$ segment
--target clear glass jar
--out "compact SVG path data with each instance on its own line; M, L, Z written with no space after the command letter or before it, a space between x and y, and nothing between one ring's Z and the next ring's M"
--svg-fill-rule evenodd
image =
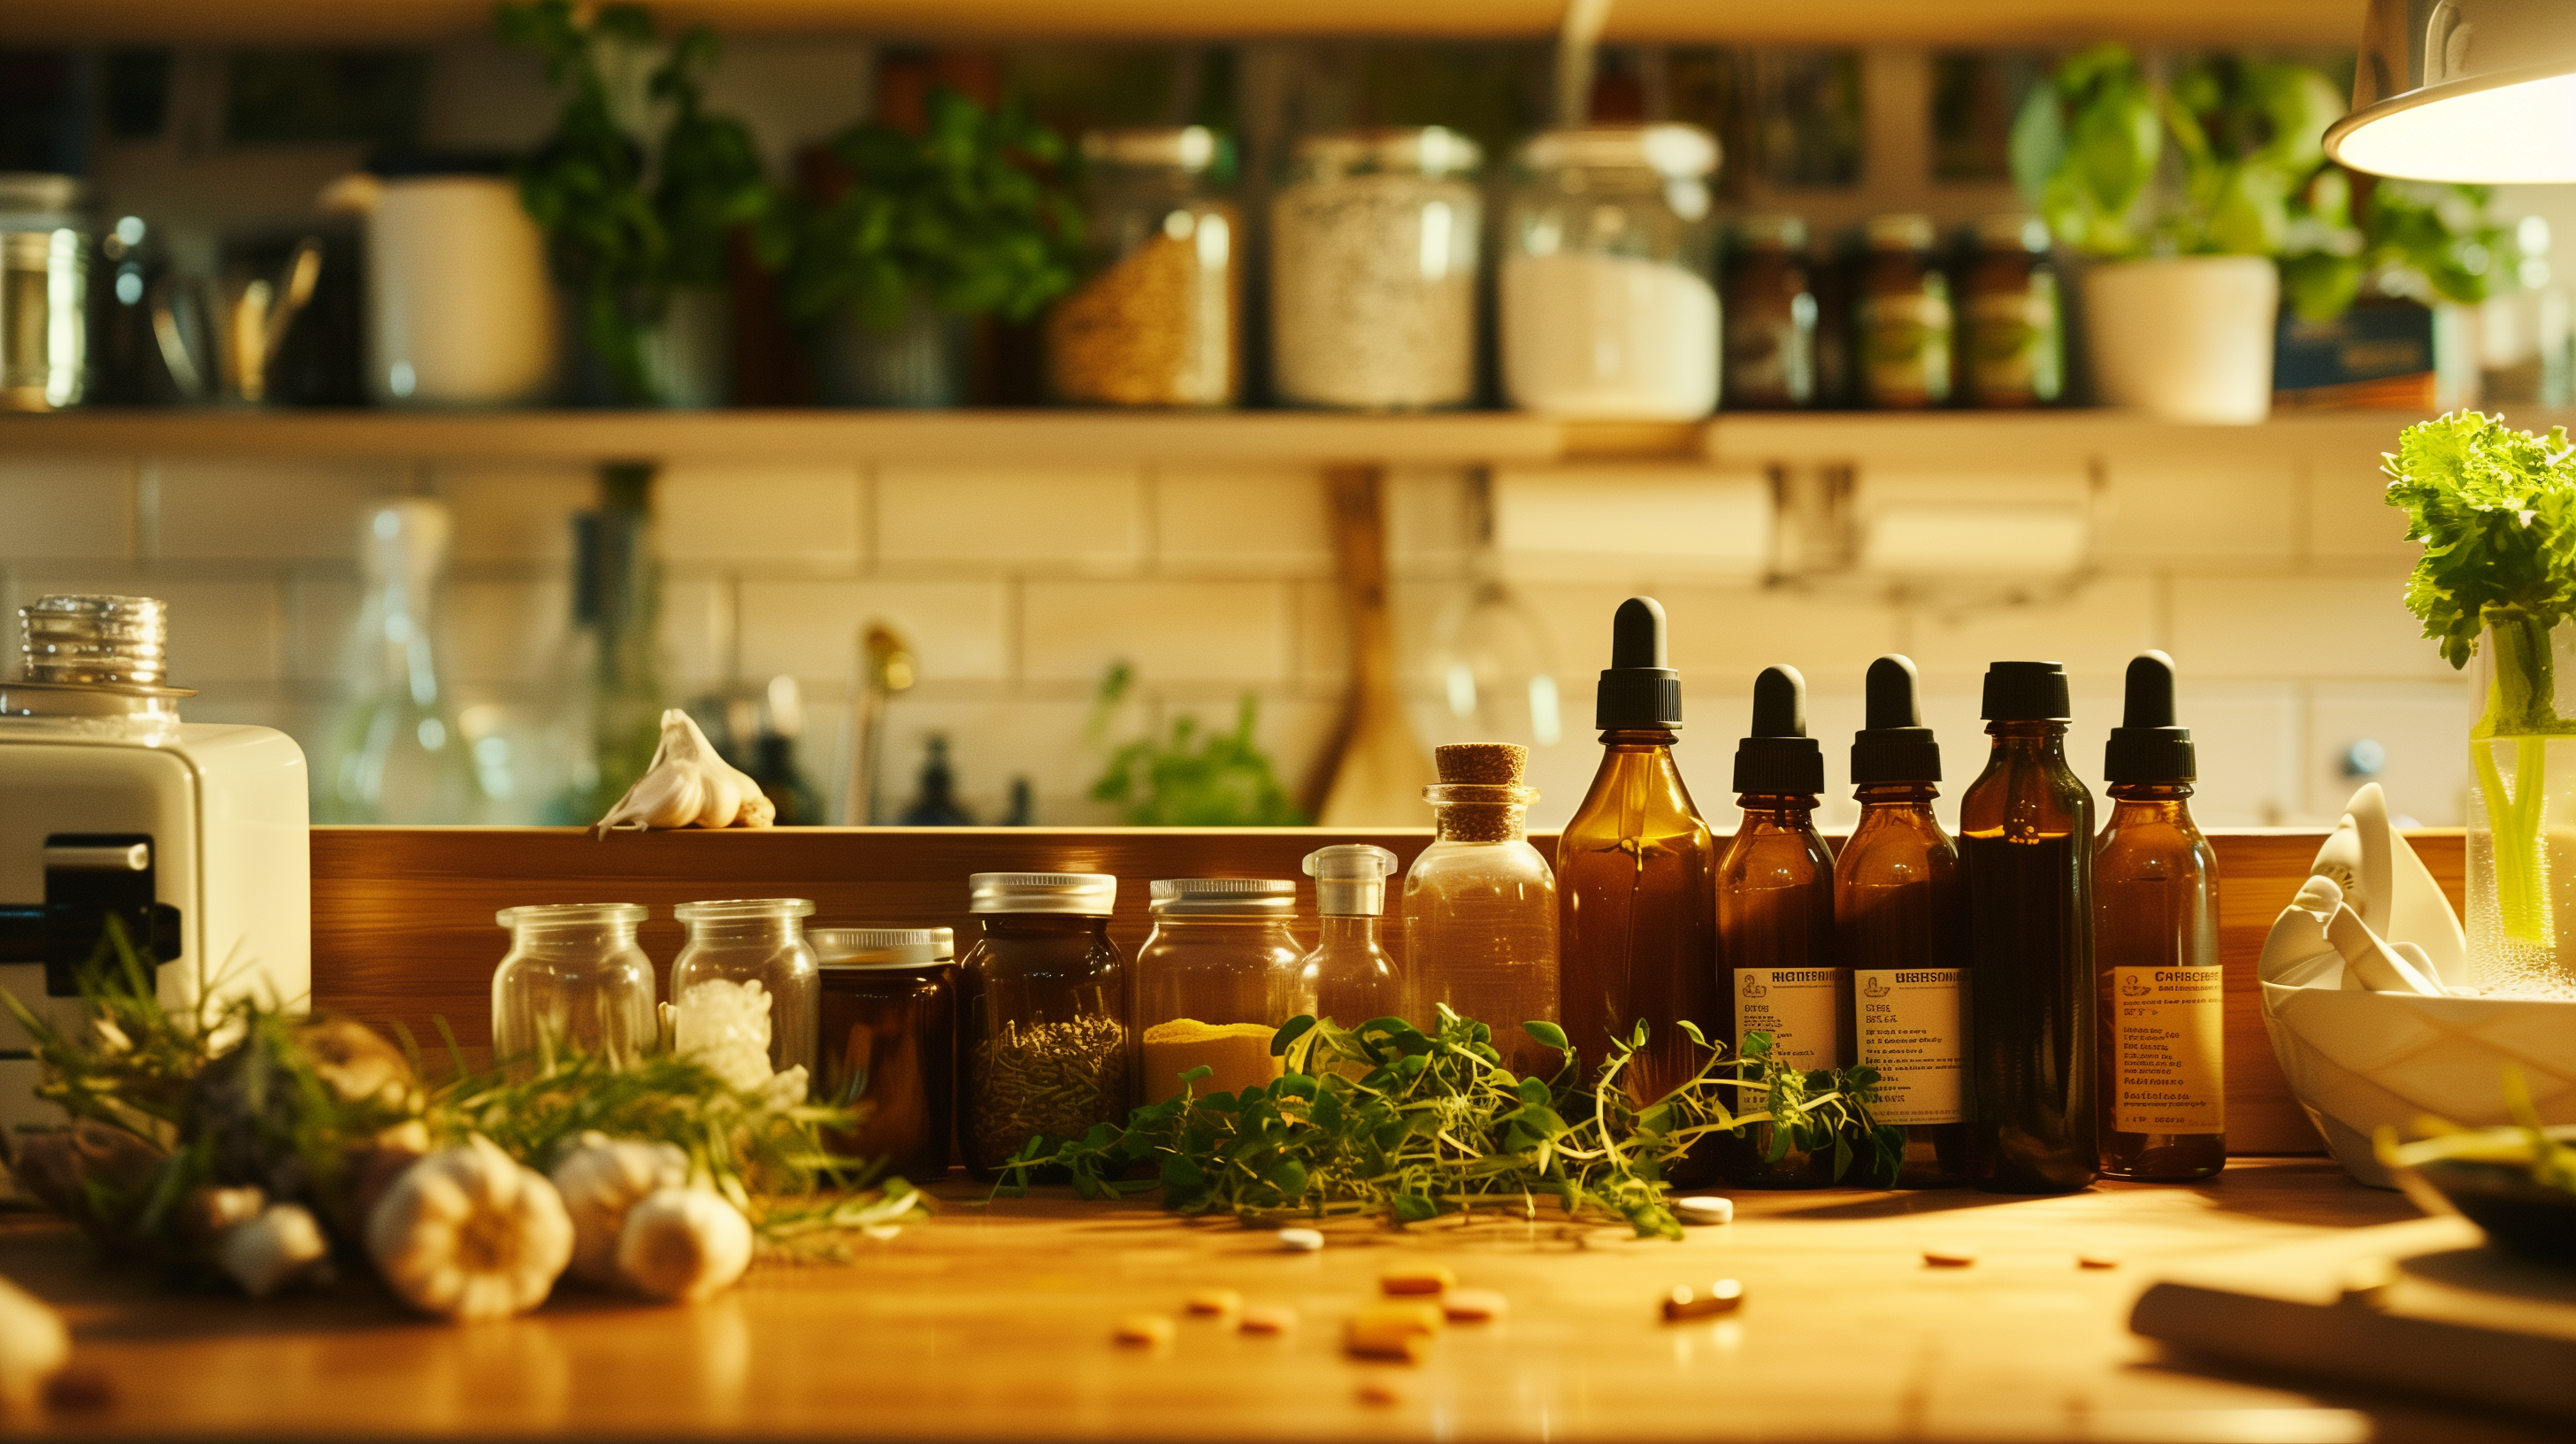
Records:
M511 945L492 980L493 1057L503 1061L530 1058L547 1049L605 1055L625 1065L658 1048L657 970L637 943L636 929L650 914L642 904L610 903L521 906L500 911L495 921L511 933Z
M90 239L86 232L86 194L83 182L71 176L34 173L0 174L0 410L40 412L64 409L82 402L88 372L87 285Z
M1500 288L1501 351L1506 392L1515 406L1558 416L1690 420L1716 406L1719 388L1719 300L1712 280L1714 236L1708 178L1719 161L1716 139L1694 126L1664 124L1546 131L1527 143L1518 156L1522 176L1510 206Z
M1230 406L1238 400L1242 231L1238 212L1217 193L1224 146L1205 126L1097 131L1084 136L1086 243L1091 275L1050 309L1043 328L1050 387L1060 401L1119 406Z
M1473 177L1483 158L1477 145L1454 132L1436 126L1339 132L1300 140L1289 178L1271 202L1270 263L1273 386L1285 403L1358 409L1413 409L1464 404L1473 397L1478 253L1482 219L1480 193Z
M737 1089L772 1087L802 1097L816 1067L819 993L818 959L803 935L802 919L816 911L811 900L787 898L691 902L677 907L674 916L688 928L687 940L671 969L675 1052L696 1058ZM794 1083L772 1083L772 1077L793 1077Z
M970 908L983 932L959 966L961 1085L960 1151L971 1175L984 1182L997 1178L1001 1164L1039 1135L1058 1141L1082 1136L1095 1123L1125 1123L1132 1091L1126 960L1106 934L1118 880L1109 874L979 873L970 878Z
M1189 1085L1200 1096L1266 1086L1281 1074L1283 1064L1269 1053L1270 1038L1287 1019L1311 1011L1315 1001L1299 970L1303 949L1288 929L1296 908L1296 884L1286 879L1203 878L1155 880L1151 885L1152 930L1138 954L1136 1023L1142 1063L1141 1101L1158 1102L1182 1090L1181 1074L1205 1064L1212 1074Z
M1556 880L1545 858L1525 840L1526 808L1539 794L1519 785L1445 783L1424 788L1435 814L1435 839L1415 860L1404 881L1406 1017L1426 1030L1437 1025L1437 1004L1487 1025L1506 1066L1518 1073L1548 1078L1562 1065L1562 1055L1531 1040L1521 1026L1525 1021L1559 1019L1559 920Z
M836 1106L861 1108L863 1115L854 1130L828 1132L825 1143L844 1156L884 1162L893 1173L913 1182L933 1181L946 1173L953 1144L957 981L951 928L921 929L817 929L808 934L821 964L819 997L821 1072L817 1097Z
M2576 839L2576 737L2564 730L2576 711L2576 621L2547 622L2517 608L2487 607L2483 613L2485 628L2468 665L2471 784L2466 790L2466 980L2474 990L2507 997L2576 999Z

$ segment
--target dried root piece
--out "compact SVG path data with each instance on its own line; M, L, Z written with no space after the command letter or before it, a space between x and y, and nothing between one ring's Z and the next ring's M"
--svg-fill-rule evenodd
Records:
M612 830L635 831L688 828L767 827L775 821L775 807L750 777L725 762L686 711L674 708L663 712L658 748L648 769L593 828L599 837Z

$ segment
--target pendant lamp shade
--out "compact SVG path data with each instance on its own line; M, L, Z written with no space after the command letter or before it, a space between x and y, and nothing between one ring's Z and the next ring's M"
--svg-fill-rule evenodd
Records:
M2547 183L2576 181L2576 4L2568 0L2369 0L2354 87L2353 111L2329 129L2324 142L2330 156L2356 170L2400 178L2469 183Z

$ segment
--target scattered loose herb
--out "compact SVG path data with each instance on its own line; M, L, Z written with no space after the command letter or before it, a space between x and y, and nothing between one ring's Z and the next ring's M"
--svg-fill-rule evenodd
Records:
M2509 939L2545 945L2554 937L2543 845L2547 738L2576 735L2576 722L2557 714L2550 631L2576 612L2576 462L2564 427L2539 438L2476 412L2455 412L2405 429L2396 454L2385 458L2388 502L2408 514L2408 536L2425 548L2407 584L2405 600L2455 669L2466 666L2484 634L2492 641L2492 678L2481 714L2471 729L2473 761L2493 841L2499 913ZM2511 741L2514 773L2508 783L2491 742Z
M1249 1221L1275 1215L1379 1215L1401 1225L1491 1206L1532 1214L1539 1198L1555 1199L1569 1218L1624 1218L1640 1236L1681 1237L1669 1207L1665 1170L1696 1144L1767 1121L1774 1162L1794 1147L1832 1156L1838 1181L1866 1154L1877 1177L1892 1183L1902 1156L1902 1129L1876 1125L1869 1112L1878 1075L1868 1067L1807 1073L1776 1061L1767 1034L1748 1034L1742 1055L1731 1057L1686 1020L1679 1026L1706 1055L1697 1072L1662 1098L1639 1107L1629 1099L1620 1077L1647 1039L1645 1025L1616 1045L1588 1084L1562 1029L1545 1022L1524 1023L1524 1031L1565 1059L1555 1078L1517 1077L1505 1068L1487 1026L1443 1008L1432 1034L1390 1017L1350 1029L1302 1015L1280 1028L1271 1045L1288 1071L1268 1087L1198 1097L1193 1089L1134 1111L1127 1125L1098 1124L1077 1140L1034 1138L1007 1162L997 1194L1018 1196L1039 1168L1063 1169L1086 1199L1162 1188L1166 1207L1185 1214L1232 1213Z

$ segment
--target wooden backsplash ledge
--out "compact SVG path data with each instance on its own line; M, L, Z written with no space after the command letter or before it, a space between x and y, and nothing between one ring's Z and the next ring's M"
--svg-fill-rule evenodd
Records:
M478 1059L489 1047L489 980L508 943L493 917L501 908L532 903L631 901L653 908L642 945L666 969L682 943L672 904L720 897L803 896L819 905L811 926L956 926L962 948L972 936L964 879L973 871L1110 871L1123 880L1111 934L1131 956L1147 931L1146 884L1155 877L1228 875L1299 878L1309 916L1313 894L1298 865L1305 854L1328 843L1365 842L1388 847L1407 863L1429 840L1428 830L1352 833L1307 829L789 829L620 835L598 842L581 829L318 828L312 833L314 1006L377 1024L401 1023L426 1043L442 1017ZM2261 1024L2254 966L2269 923L2295 892L2325 835L2312 830L2213 832L2222 873L2221 946L2227 981L2228 1120L2231 1150L2248 1153L2319 1152L2321 1143L2287 1091ZM2458 907L2465 863L2459 830L2425 830L2408 836ZM1552 858L1556 837L1533 833L1532 842Z

